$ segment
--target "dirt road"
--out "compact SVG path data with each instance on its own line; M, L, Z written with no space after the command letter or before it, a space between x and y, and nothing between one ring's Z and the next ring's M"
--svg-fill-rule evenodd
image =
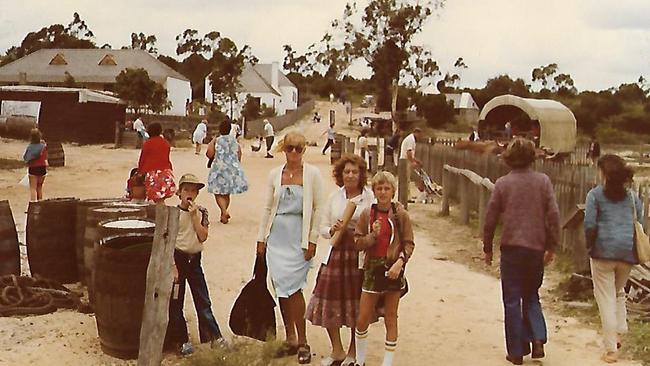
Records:
M451 220L436 217L430 213L439 208L434 205L413 205L410 210L416 226L416 250L407 272L411 289L400 307L400 335L395 365L431 365L490 366L504 365L503 319L499 282L495 278L471 271L464 265L438 260L442 248L464 242L476 242L477 253L480 247L467 228L456 225ZM203 260L215 314L226 336L231 337L227 324L230 308L244 283L249 279L254 257L255 238L262 208L265 181L269 170L284 161L281 152L272 160L253 155L246 145L243 163L250 183L250 192L232 198L232 221L225 226L217 222L218 210L213 198L204 190L197 201L210 210L212 220ZM61 311L50 315L22 318L0 318L0 365L119 365L125 362L104 355L100 349L93 316L69 311ZM67 167L50 170L45 186L45 196L50 197L74 196L82 198L121 196L129 170L137 163L138 151L95 146L65 146ZM563 318L547 313L550 340L544 365L588 366L601 364L598 332L579 325L576 320ZM23 226L28 196L26 189L16 185L25 171L0 171L0 199L10 199L15 218L19 227ZM329 157L319 154L325 137L319 137L326 127L326 123L314 124L307 120L298 129L304 131L310 141L319 141L319 146L308 149L305 160L319 167L326 181L328 190L334 189L329 166ZM189 171L204 179L208 176L204 157L194 155L192 149L174 149L172 159L177 177ZM308 326L308 336L315 355L312 364L317 365L330 349L324 329ZM367 365L380 365L383 354L383 325L370 327L369 355ZM0 157L21 157L24 147L22 143L4 141L0 150ZM189 295L186 308L193 340L198 338L191 300ZM316 272L312 269L307 294L311 293ZM179 357L168 356L164 364L178 364ZM328 116L329 106L319 103L322 116ZM318 248L318 259L324 253L325 243ZM167 204L176 204L176 199L170 199ZM629 361L619 365L635 365Z

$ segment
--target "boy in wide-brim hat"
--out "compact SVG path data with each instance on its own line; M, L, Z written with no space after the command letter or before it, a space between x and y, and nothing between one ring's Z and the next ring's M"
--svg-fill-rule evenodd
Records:
M179 227L174 254L175 279L170 302L169 317L169 323L166 340L167 345L180 345L180 352L185 355L193 352L193 347L189 341L186 321L183 312L184 299L186 282L189 283L190 288L197 313L200 339L200 343L211 342L215 345L226 345L211 308L211 303L206 282L201 264L201 253L208 236L208 211L194 202L200 191L205 185L194 174L186 174L181 177L177 194L182 202L177 206L180 210Z

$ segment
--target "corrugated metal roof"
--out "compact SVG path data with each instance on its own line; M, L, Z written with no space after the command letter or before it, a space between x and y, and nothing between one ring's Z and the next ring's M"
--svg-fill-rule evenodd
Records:
M115 104L126 104L124 101L112 95L112 93L87 89L79 88L51 87L46 87L23 85L16 86L0 86L0 91L27 92L48 92L71 93L79 93L79 103L92 102Z
M246 92L255 93L269 93L281 96L281 91L272 87L271 80L272 64L257 64L254 66L247 64L243 72L240 81L241 84L240 91L246 93ZM280 70L278 73L278 86L281 87L287 86L288 87L296 87Z
M151 79L159 83L163 83L170 77L185 81L190 81L186 77L174 70L145 51L136 49L121 50L113 49L42 49L8 64L0 68L0 82L6 82L19 83L19 73L26 73L27 83L60 83L65 81L67 72L79 83L114 83L117 75L126 68L144 68L148 73ZM61 54L65 60L66 65L50 65L50 61L58 54ZM98 65L106 56L110 55L117 65Z

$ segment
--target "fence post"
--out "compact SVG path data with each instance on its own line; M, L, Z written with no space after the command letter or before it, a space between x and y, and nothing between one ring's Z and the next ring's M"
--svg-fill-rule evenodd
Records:
M459 175L460 181L461 190L460 194L461 208L460 214L461 218L461 222L465 225L469 225L470 211L470 189L471 183L468 178L461 174Z
M488 188L480 184L479 188L480 190L479 205L478 220L479 218L478 233L478 237L482 236L484 226L485 222L485 214L490 194Z
M449 173L443 166L442 173L442 182L443 192L442 201L441 216L449 216L450 212L449 204L450 180Z
M168 312L173 280L173 275L171 270L173 263L173 254L178 232L179 208L160 205L156 205L156 226L150 260L147 270L145 302L144 306L140 338L138 361L138 366L147 366L160 365L162 361L163 342L168 323Z
M409 163L407 159L400 159L398 163L398 200L404 207L406 210L408 207L409 191L410 177L408 176L410 172L408 168Z

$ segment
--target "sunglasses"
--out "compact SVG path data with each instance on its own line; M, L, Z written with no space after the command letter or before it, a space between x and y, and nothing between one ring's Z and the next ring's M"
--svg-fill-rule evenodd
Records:
M284 151L289 153L294 151L297 153L302 153L305 147L301 146L287 145L284 149Z

